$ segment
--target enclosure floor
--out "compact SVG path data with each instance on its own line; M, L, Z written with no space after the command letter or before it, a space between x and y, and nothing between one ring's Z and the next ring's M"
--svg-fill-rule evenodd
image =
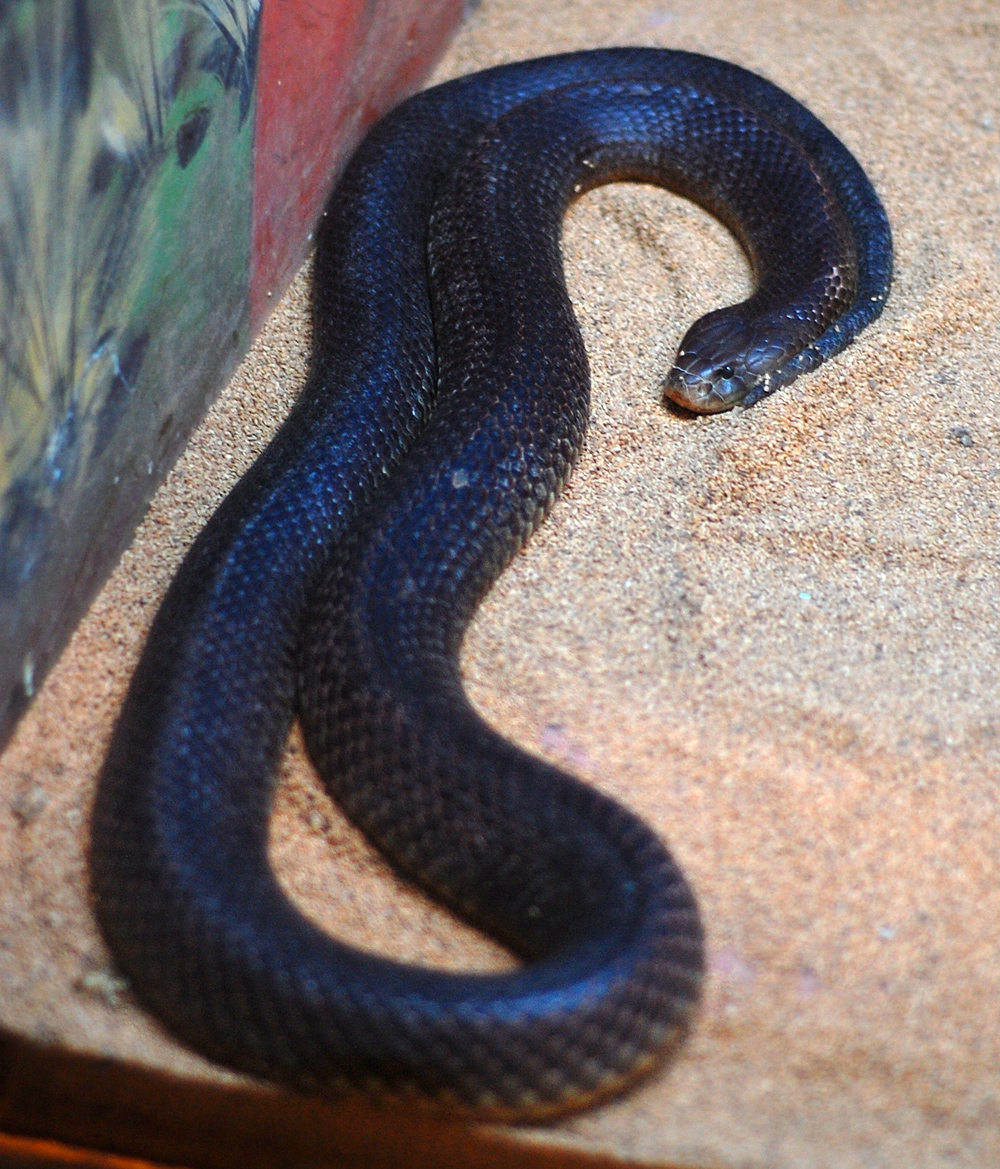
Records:
M489 596L467 641L463 662L473 701L503 733L621 799L660 829L693 883L705 918L711 976L696 1029L671 1066L620 1100L551 1127L497 1134L296 1101L221 1073L171 1042L114 981L88 905L85 846L96 773L149 620L187 544L272 431L299 385L307 354L308 276L300 277L157 497L141 530L24 721L0 771L0 1023L14 1036L22 1088L8 1088L0 1123L30 1129L48 1090L50 1117L80 1112L88 1090L105 1118L138 1082L147 1086L128 1123L160 1132L159 1156L178 1161L184 1152L149 1100L264 1100L256 1114L222 1109L213 1123L220 1142L254 1145L243 1164L272 1164L254 1125L271 1115L301 1164L352 1164L346 1138L307 1156L296 1130L362 1133L358 1163L376 1164L410 1132L438 1145L438 1163L571 1163L586 1153L661 1166L792 1169L1000 1165L1000 852L996 781L1000 771L1000 597L996 584L1000 531L1000 20L994 3L705 0L488 0L459 32L438 79L503 61L573 48L640 43L694 49L749 65L805 101L857 154L883 198L895 231L897 277L884 318L837 360L752 410L686 421L663 410L658 387L684 328L700 313L744 294L747 270L730 236L699 210L652 189L622 185L590 194L570 211L564 242L569 279L593 365L593 422L584 459L550 520ZM507 956L399 883L326 799L295 739L287 756L273 823L272 857L287 889L324 927L359 945L447 968L494 968ZM70 1053L106 1057L91 1088L65 1070ZM181 1096L155 1095L161 1072Z

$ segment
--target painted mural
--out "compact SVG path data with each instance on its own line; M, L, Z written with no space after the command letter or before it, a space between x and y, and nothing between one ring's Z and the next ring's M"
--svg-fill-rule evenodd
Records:
M311 231L340 167L369 124L421 82L461 14L463 0L0 0L0 748L95 592L125 546L155 489L308 249Z
M126 533L113 503L138 478L152 478L168 454L148 432L147 419L169 417L191 380L211 379L223 362L204 354L204 329L234 338L230 353L245 340L250 225L251 133L260 0L16 0L0 9L0 398L0 662L15 665L13 710L31 697L57 591L50 586L75 561L68 593L88 585L88 552L120 545ZM205 233L206 219L219 225L213 237Z
M0 35L0 299L17 311L4 312L0 345L0 492L4 497L0 589L8 590L31 574L53 498L101 456L123 413L137 408L158 367L151 314L181 312L190 284L169 291L169 271L178 250L204 245L185 236L194 199L230 202L236 190L219 189L219 171L234 173L248 189L250 135L213 133L213 123L246 125L252 99L259 8L255 0L202 0L182 6L167 0L122 0L93 9L85 0L27 0L5 8ZM248 240L229 237L218 255L234 273L246 271Z

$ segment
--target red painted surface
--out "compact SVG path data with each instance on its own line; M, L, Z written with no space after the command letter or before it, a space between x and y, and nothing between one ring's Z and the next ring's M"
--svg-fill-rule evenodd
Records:
M254 173L251 302L251 328L255 332L309 250L312 231L337 174L368 127L421 83L462 15L461 0L264 0L257 84Z

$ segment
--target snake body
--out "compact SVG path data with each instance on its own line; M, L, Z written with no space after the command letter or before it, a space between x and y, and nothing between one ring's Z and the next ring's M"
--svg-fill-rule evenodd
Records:
M182 1040L220 1063L316 1093L351 1087L409 1096L480 1116L533 1117L581 1106L621 1087L658 1060L685 1030L697 1001L704 963L695 898L656 834L625 808L503 740L476 716L463 693L456 661L464 631L480 598L551 505L579 450L588 416L588 365L563 280L558 236L565 205L584 190L618 178L659 183L698 200L733 229L750 258L756 289L748 302L697 321L682 344L665 392L683 405L708 411L755 400L842 349L881 309L891 278L891 242L885 214L861 167L831 133L783 91L738 67L688 53L624 48L535 60L457 80L411 98L368 135L338 185L320 232L315 269L314 359L307 387L282 430L197 539L158 613L114 734L93 813L92 875L98 922L138 1000ZM441 974L355 951L322 933L282 895L266 860L267 824L275 771L297 708L312 756L329 789L396 867L524 959L517 971L494 975Z

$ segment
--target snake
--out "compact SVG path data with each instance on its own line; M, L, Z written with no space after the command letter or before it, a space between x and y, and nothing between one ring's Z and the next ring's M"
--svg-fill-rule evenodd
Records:
M366 135L337 183L316 235L312 354L304 389L277 435L195 540L157 613L112 735L93 807L90 865L95 914L113 960L137 1002L181 1042L223 1066L313 1095L364 1092L474 1118L534 1121L587 1107L627 1088L674 1053L695 1021L705 973L704 929L693 890L659 835L628 807L499 736L469 704L458 667L463 636L480 600L550 508L581 450L590 409L588 360L565 284L559 238L567 204L607 181L652 182L697 202L729 228L747 255L754 285L748 300L706 314L685 333L662 393L681 410L707 412L752 405L839 352L880 314L891 282L892 242L886 211L851 152L805 107L766 79L735 65L681 50L622 48L578 52L496 67L417 93ZM267 858L268 830L278 766L296 717L322 783L398 873L510 949L518 964L499 973L427 969L354 948L323 931L283 893Z

